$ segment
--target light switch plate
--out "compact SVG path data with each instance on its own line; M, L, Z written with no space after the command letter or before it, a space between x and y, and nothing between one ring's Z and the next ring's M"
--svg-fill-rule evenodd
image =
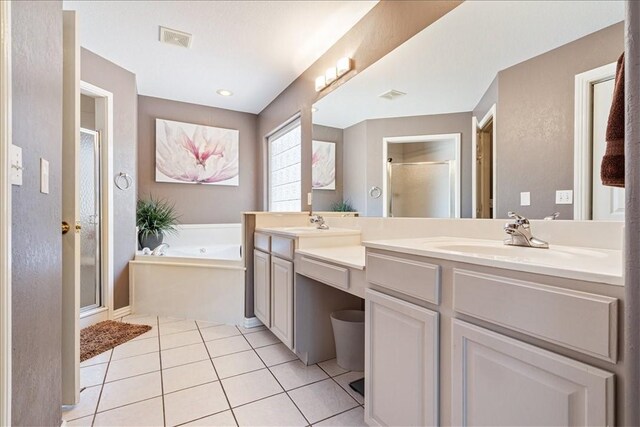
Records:
M556 193L556 204L573 204L573 190L557 190Z
M307 205L312 205L312 192L308 192L307 195Z
M11 184L13 185L22 186L22 174L23 170L22 159L22 148L11 144L10 149L10 176Z
M40 158L40 192L45 194L49 194L49 163L47 160Z
M530 192L521 192L520 195L520 205L523 206L530 206L531 202L530 201Z

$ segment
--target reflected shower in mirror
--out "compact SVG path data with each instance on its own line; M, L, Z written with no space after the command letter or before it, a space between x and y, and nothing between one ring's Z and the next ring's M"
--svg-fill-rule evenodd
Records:
M313 107L313 139L335 144L335 186L330 189L313 188L313 210L330 211L333 204L346 201L363 216L507 218L507 211L516 211L532 219L541 219L557 211L562 219L623 219L623 192L602 186L598 177L616 62L624 48L623 30L624 2L615 1L465 2L348 81L329 89ZM424 151L438 151L425 138L455 134L459 142L459 153L446 157L410 156L422 141Z

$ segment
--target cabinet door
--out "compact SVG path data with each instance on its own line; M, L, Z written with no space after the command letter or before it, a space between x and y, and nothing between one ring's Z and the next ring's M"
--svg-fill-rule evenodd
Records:
M365 422L371 426L430 426L438 424L438 388L439 384L438 365L438 313L378 292L368 289L364 292L366 304L365 311Z
M271 286L270 267L270 255L254 249L254 314L265 326L270 327Z
M271 258L271 331L286 345L291 349L293 348L293 276L294 270L293 263L273 256Z
M513 426L517 425L562 426L613 425L613 374L516 340L455 319L452 328L453 359L452 364L452 424L466 426Z

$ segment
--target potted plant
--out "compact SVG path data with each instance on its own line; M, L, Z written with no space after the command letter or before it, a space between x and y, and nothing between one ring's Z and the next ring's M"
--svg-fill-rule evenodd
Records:
M139 199L137 203L136 219L138 230L138 240L141 248L146 248L154 249L162 243L165 233L169 233L176 232L176 228L178 217L175 211L174 205L163 199L155 199L152 195L147 199Z
M331 211L336 212L356 212L355 208L352 206L349 200L346 200L342 201L338 201L332 204L331 207Z

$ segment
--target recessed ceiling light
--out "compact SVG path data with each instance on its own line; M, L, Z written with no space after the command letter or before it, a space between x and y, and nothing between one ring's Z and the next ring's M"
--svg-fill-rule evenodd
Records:
M228 97L233 95L233 92L224 89L220 89L216 91L217 93L218 94L222 96Z

